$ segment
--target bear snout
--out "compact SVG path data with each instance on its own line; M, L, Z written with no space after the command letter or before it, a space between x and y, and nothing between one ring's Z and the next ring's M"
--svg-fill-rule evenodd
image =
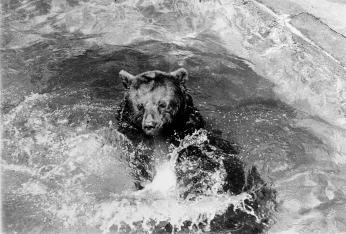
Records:
M144 129L148 131L155 129L158 124L154 122L148 122L150 123L145 123L143 126Z
M156 121L154 117L150 114L148 116L147 114L143 120L142 125L142 127L144 132L148 135L155 136L153 135L158 135L160 129L160 125L158 121Z
M151 136L158 135L159 132L158 123L152 122L151 123L147 123L143 125L143 129L146 134Z

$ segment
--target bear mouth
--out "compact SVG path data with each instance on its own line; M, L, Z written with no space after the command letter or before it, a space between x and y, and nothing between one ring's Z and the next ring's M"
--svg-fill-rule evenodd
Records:
M160 128L142 128L143 132L148 136L153 136L151 137L158 136L160 133Z

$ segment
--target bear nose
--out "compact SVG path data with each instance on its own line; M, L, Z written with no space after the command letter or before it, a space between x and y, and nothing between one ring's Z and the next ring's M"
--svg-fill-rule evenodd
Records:
M144 125L144 129L147 130L151 130L156 128L157 125L158 124L153 121L149 121L151 122L146 122Z

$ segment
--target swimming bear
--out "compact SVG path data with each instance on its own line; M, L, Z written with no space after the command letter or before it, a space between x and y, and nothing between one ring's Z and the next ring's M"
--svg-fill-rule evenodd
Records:
M128 137L136 145L143 144L150 147L148 151L137 152L134 163L140 173L137 177L150 177L150 148L154 141L158 139L165 141L178 147L183 139L199 132L205 133L206 140L198 144L191 144L179 150L176 165L176 170L179 182L189 188L184 191L181 196L186 199L193 199L194 196L205 192L207 186L206 177L213 173L221 170L226 172L219 192L226 192L232 195L237 195L243 192L248 192L252 198L246 201L246 205L253 210L253 215L230 206L224 214L217 215L210 224L212 230L232 230L232 233L260 233L269 225L270 219L267 214L269 204L275 204L275 198L276 192L268 186L260 176L255 167L251 167L247 172L246 167L237 155L240 148L235 144L220 138L205 129L206 124L198 109L194 106L192 98L185 85L188 78L187 69L181 68L171 72L155 71L147 71L137 75L133 75L123 70L119 74L126 91L118 115L118 130ZM142 189L141 184L137 183L137 188ZM188 167L180 165L190 165Z

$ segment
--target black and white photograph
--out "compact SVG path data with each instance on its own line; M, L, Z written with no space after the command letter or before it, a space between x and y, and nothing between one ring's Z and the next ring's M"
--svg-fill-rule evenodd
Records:
M1 186L0 233L9 234L312 234L346 234L346 0L0 0L1 10L0 38L1 112Z

